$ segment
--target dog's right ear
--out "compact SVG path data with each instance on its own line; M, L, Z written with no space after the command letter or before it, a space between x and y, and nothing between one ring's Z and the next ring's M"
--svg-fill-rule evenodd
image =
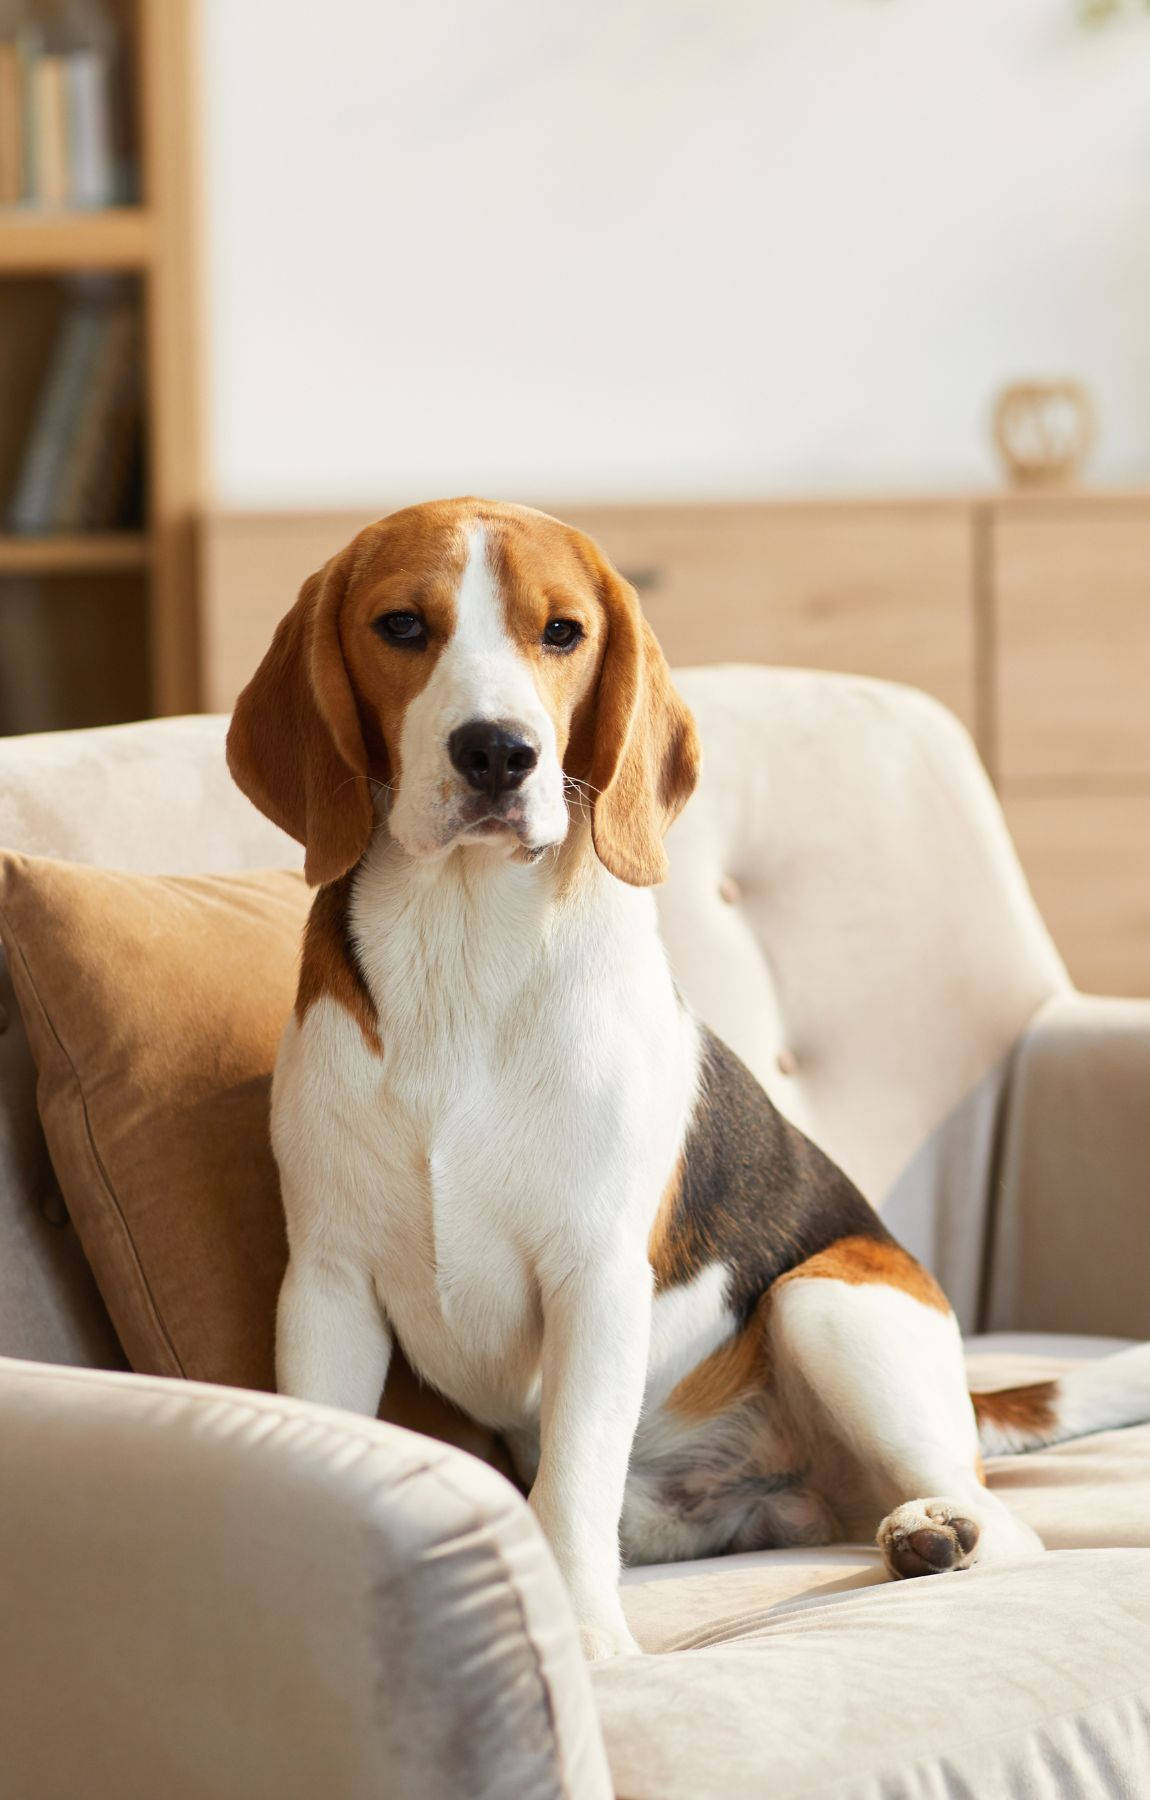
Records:
M340 640L340 614L348 580L342 555L305 581L296 603L277 628L271 647L236 703L227 739L227 762L237 784L263 813L306 847L305 874L310 885L331 883L352 868L367 850L374 823L366 752L354 694Z

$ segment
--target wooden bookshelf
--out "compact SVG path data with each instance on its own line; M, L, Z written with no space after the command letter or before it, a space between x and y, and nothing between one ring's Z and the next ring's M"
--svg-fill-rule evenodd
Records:
M0 208L0 338L7 334L12 355L44 358L60 303L61 279L80 271L118 271L138 280L143 330L143 418L145 517L140 530L26 538L0 535L0 576L42 580L46 631L57 607L61 621L83 598L84 582L90 580L92 606L105 605L134 640L123 644L124 659L138 666L141 631L147 635L147 678L135 710L160 714L194 710L199 702L195 621L194 524L201 491L194 130L194 0L108 0L124 40L130 112L129 130L138 174L139 203L85 212L22 206ZM135 614L116 597L116 583L137 593ZM12 446L0 444L0 464L13 464ZM31 405L31 391L18 396Z
M0 208L0 274L38 274L86 269L143 270L150 264L153 241L151 215L143 207L118 207L95 212L78 213L39 211L29 208Z
M144 533L121 531L52 536L43 538L0 536L0 575L34 575L145 570L149 561L149 543Z

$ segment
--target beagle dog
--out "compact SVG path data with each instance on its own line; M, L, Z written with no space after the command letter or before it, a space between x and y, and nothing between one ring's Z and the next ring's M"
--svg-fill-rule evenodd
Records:
M898 1245L848 1178L776 1110L743 1065L693 1014L677 991L658 933L652 887L666 875L663 832L692 794L700 757L695 728L632 590L585 535L529 508L462 499L411 507L368 527L306 583L236 708L227 746L234 779L259 808L306 847L306 878L318 888L305 934L297 1000L276 1064L271 1115L291 1252L278 1310L277 1371L282 1392L374 1415L396 1341L421 1378L504 1437L566 1580L589 1656L635 1649L618 1599L619 1564L824 1542L873 1531L892 1576L918 1576L1041 1551L1040 1541L984 1484L980 1453L1017 1450L1150 1416L1150 1351L1137 1349L1041 1385L970 1398L957 1323L938 1284Z

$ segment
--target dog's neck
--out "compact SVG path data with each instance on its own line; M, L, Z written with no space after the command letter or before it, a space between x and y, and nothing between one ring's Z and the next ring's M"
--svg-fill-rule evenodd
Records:
M588 819L575 811L564 843L528 861L498 846L470 845L456 848L434 862L413 860L381 823L351 885L350 920L357 958L377 1008L388 1013L415 1005L417 989L428 999L437 994L448 1014L467 1002L501 1013L544 964L565 963L572 978L624 980L636 940L657 931L652 894L622 885L602 867L594 851Z

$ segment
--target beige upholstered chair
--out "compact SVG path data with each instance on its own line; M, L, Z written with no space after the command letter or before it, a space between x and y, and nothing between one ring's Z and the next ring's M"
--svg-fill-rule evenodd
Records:
M585 1668L554 1567L521 1499L484 1464L399 1429L272 1397L130 1375L56 1202L35 1115L33 1071L5 975L0 977L0 1522L0 1791L16 1800L223 1799L527 1800L619 1794L633 1800L757 1797L1150 1793L1150 1425L995 1464L990 1475L1054 1548L1043 1562L892 1586L866 1546L760 1554L629 1573L625 1601L646 1656ZM962 729L924 696L875 682L792 671L713 669L683 675L707 749L702 790L673 831L663 924L681 986L790 1114L837 1157L948 1287L966 1329L1015 1334L982 1342L971 1361L980 1386L1026 1377L1101 1348L1100 1336L1150 1335L1150 1005L1076 995L1029 897L993 797ZM299 853L231 788L221 759L224 721L206 717L0 743L0 842L34 852L141 869L224 869L299 861Z

